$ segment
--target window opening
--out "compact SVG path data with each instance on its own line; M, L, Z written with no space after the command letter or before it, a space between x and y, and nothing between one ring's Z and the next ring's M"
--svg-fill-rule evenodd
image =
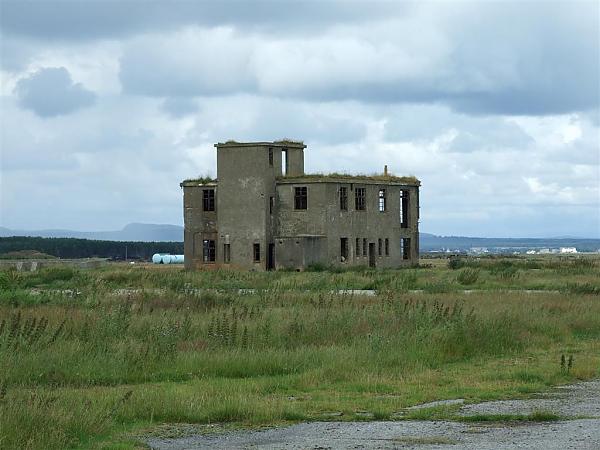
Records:
M288 171L288 160L287 149L283 148L281 153L282 155L282 159L281 157L282 163L282 173L284 176L287 175Z
M345 238L345 237L340 239L340 247L341 247L340 251L341 257L341 261L344 262L348 259L348 238Z
M401 228L408 228L408 224L409 202L409 191L405 190L400 190L400 220Z
M410 259L410 238L402 238L401 241L401 249L402 259L406 260Z
M261 255L260 250L260 244L258 243L254 243L253 246L253 258L254 262L260 262Z
M348 208L348 202L347 187L340 187L340 192L339 190L340 198L340 210L346 211Z
M274 161L273 148L269 148L268 153L269 166L273 167L272 166L274 165Z
M215 240L203 240L203 262L207 263L211 262L215 262L216 258Z
M223 251L224 263L230 263L230 244L224 244L224 246Z
M360 256L361 252L360 251L360 238L356 238L355 241L355 253L356 257Z
M296 187L295 190L295 198L294 203L296 211L297 210L306 210L307 208L307 187Z
M378 255L381 256L382 256L383 252L383 243L381 238L379 238L378 241Z
M355 190L355 209L358 211L364 211L366 208L366 189L364 188L358 188L358 186Z
M206 189L204 190L203 191L203 211L214 211L215 209L215 190L213 189Z
M269 212L272 216L273 213L274 205L274 197L272 196L270 196L269 201Z
M363 242L362 253L365 258L367 255L367 239L365 238L363 238Z
M389 239L387 238L385 238L385 255L388 256L389 256L390 252L389 254L390 247L389 249Z
M379 212L385 212L386 210L386 190L384 189L380 189L379 192L378 196L378 200Z

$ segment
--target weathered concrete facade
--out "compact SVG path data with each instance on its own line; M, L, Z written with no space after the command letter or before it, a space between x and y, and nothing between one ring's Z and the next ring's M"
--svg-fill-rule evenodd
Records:
M225 267L255 270L284 269L302 269L312 264L339 266L362 265L376 267L395 267L416 264L418 257L419 181L412 177L397 177L386 174L378 176L304 175L304 143L280 141L249 143L226 142L217 144L217 180L186 180L181 183L184 195L185 263L187 269L206 269Z

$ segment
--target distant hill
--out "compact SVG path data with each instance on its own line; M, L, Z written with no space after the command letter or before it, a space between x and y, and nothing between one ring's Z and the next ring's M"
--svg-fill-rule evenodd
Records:
M543 238L488 238L457 236L442 236L426 233L420 233L420 252L443 251L467 251L473 248L486 248L495 253L509 253L531 249L574 247L581 252L598 251L600 247L600 239L588 239L569 237ZM71 238L106 241L133 242L183 242L183 227L179 225L130 223L121 230L90 232L54 229L42 230L16 230L0 227L0 237L19 236L27 236L53 238Z
M36 230L16 230L0 227L0 237L19 236L49 237L56 238L72 238L96 240L115 241L172 242L183 242L183 227L178 225L156 224L130 223L121 230L115 231L108 231L88 232L58 229Z
M455 236L441 236L425 233L420 233L420 252L443 251L447 250L454 251L467 251L473 248L485 248L494 253L511 253L515 251L537 250L547 248L574 247L580 252L594 252L600 250L600 239L591 239L567 237L562 238L486 238Z

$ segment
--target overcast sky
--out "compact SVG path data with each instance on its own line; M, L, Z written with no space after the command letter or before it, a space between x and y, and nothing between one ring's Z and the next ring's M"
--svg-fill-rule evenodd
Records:
M562 236L600 237L600 53L599 2L480 2L382 3L303 1L294 2L102 1L0 1L1 136L0 225L20 229L65 228L84 230L118 229L130 222L182 224L182 178L216 173L214 142L292 138L306 141L306 171L373 173L382 171L385 163L397 175L415 175L422 180L420 231L446 235L533 237Z

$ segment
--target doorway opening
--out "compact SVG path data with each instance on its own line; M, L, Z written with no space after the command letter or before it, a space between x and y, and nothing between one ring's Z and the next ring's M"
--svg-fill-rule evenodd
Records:
M376 267L376 264L375 243L369 243L369 267L374 268Z
M275 244L273 243L269 243L268 247L267 260L267 270L274 270L275 268L274 254L275 248Z

